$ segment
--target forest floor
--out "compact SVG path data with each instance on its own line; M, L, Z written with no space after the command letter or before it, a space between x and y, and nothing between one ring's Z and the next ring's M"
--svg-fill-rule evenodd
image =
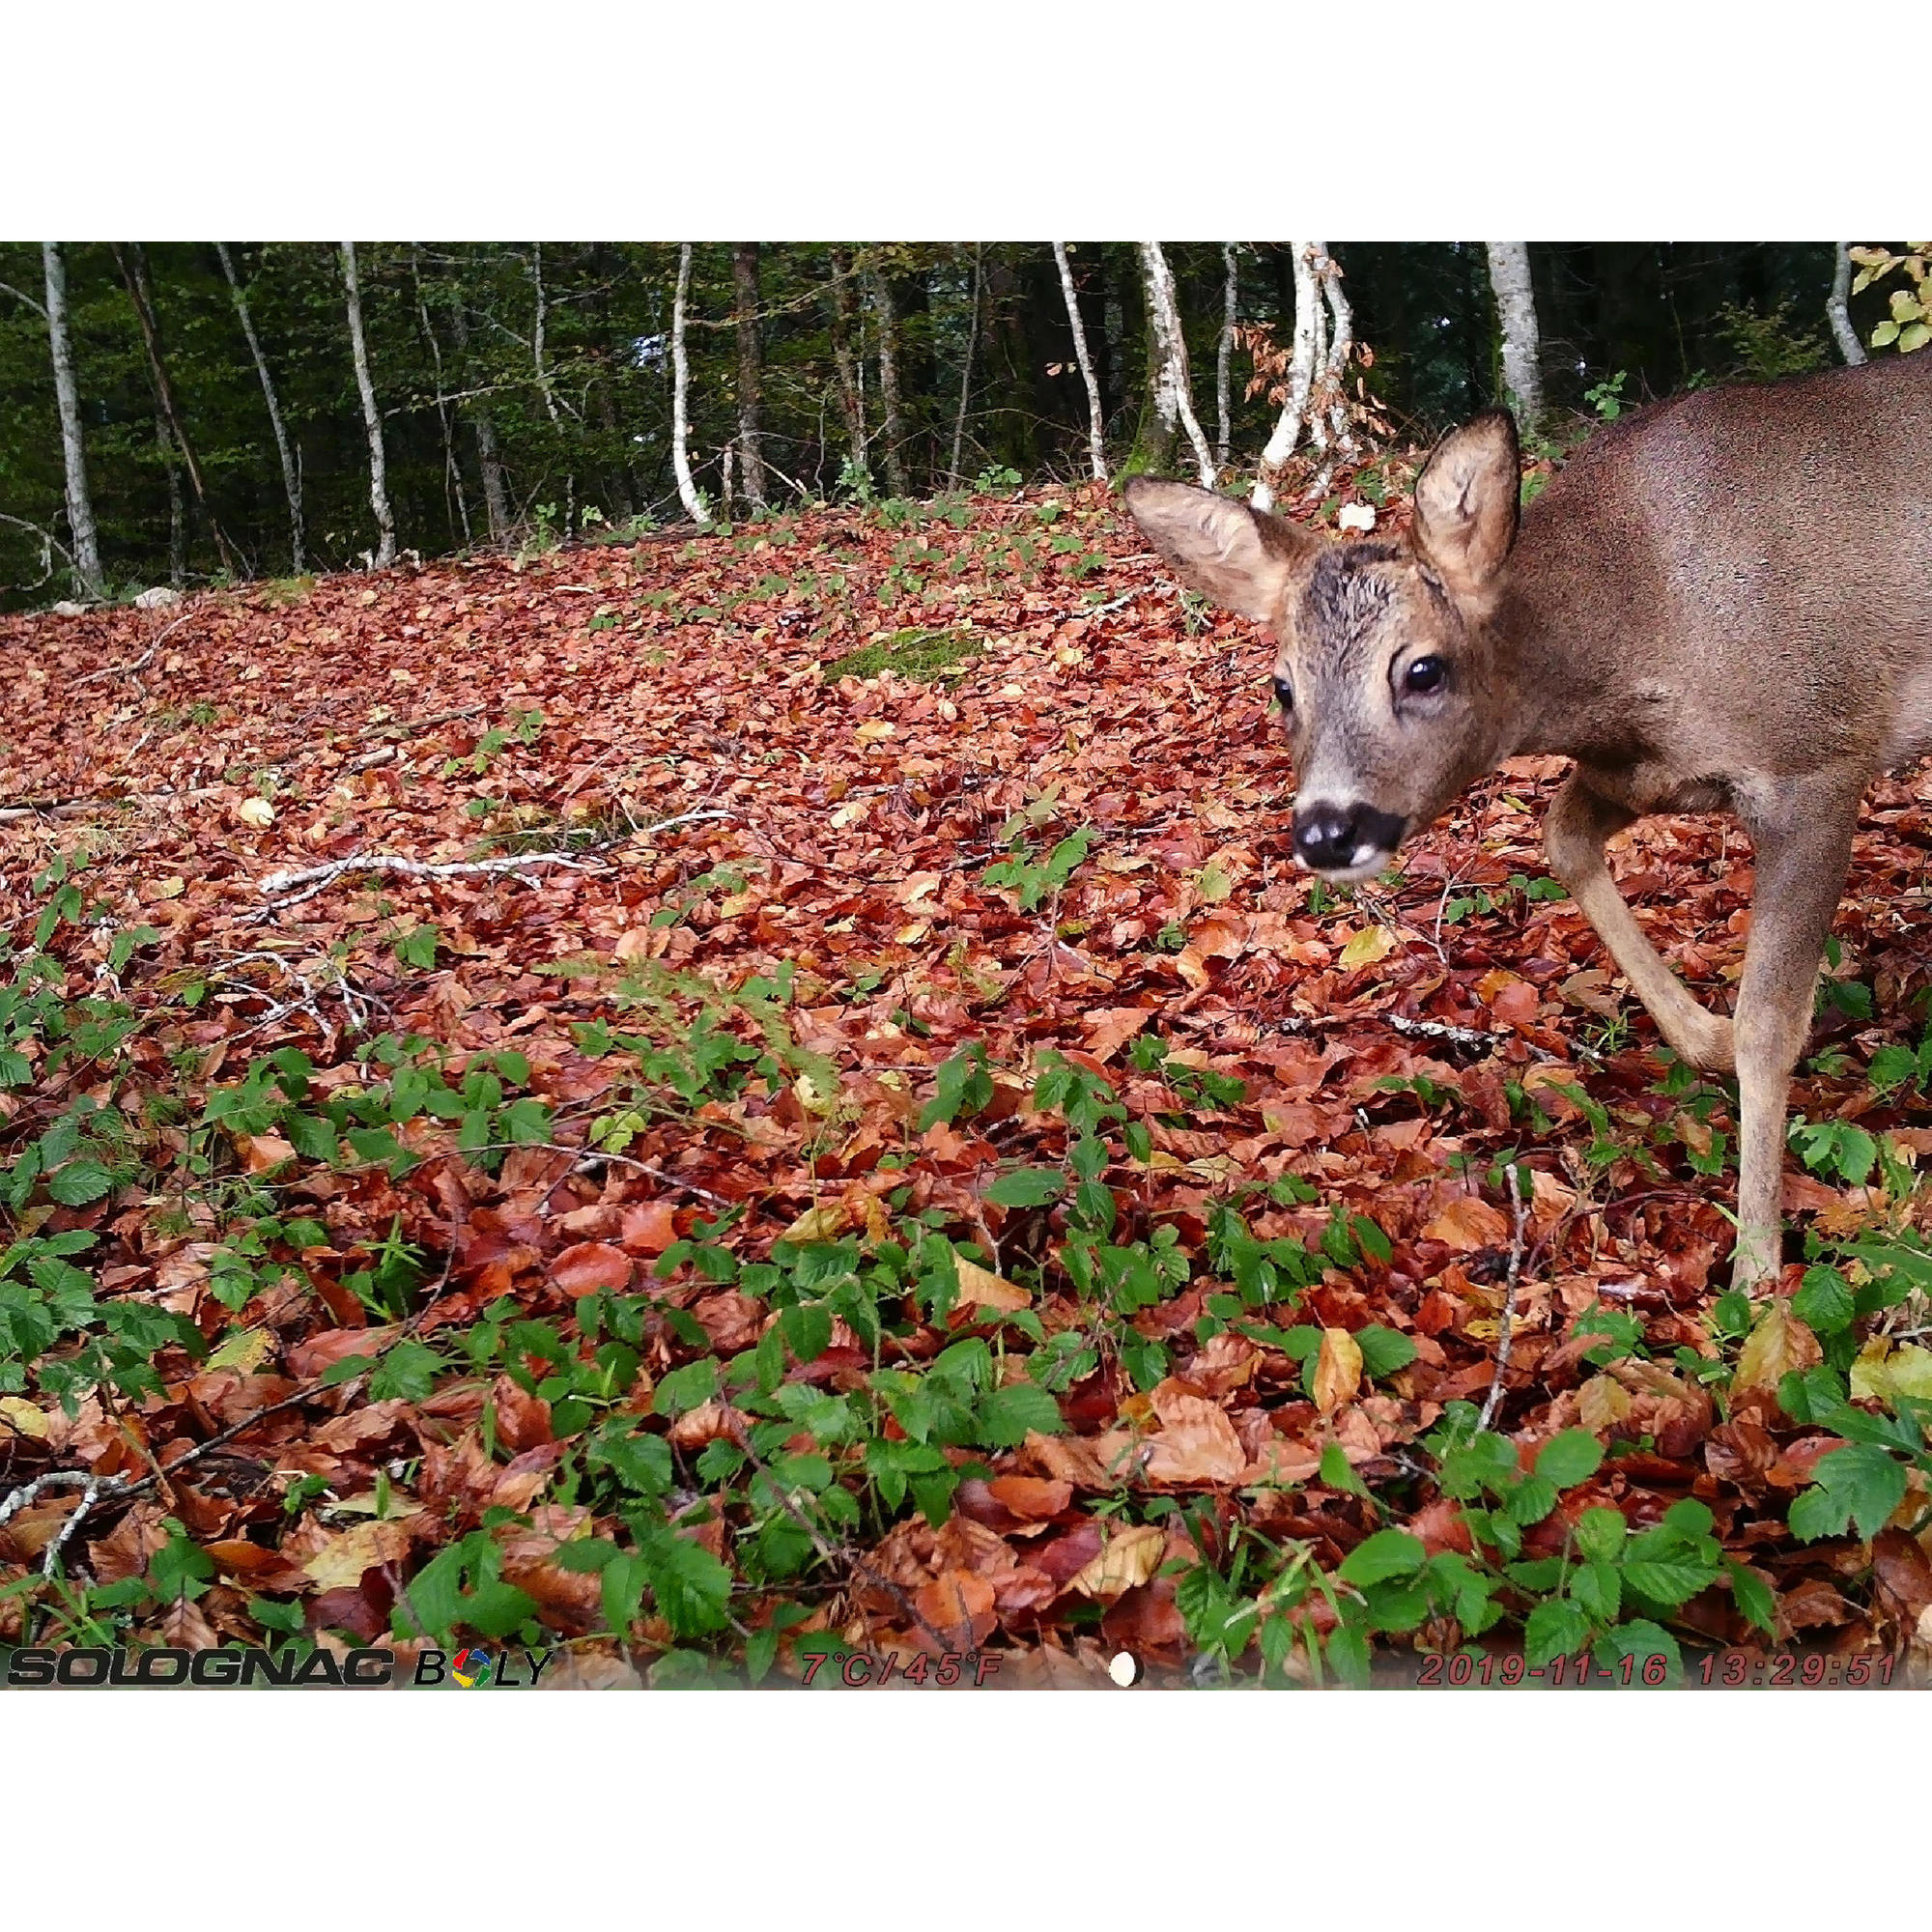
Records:
M1178 593L1106 493L1086 487L797 515L717 533L204 592L170 610L3 619L0 1122L0 1642L561 1645L561 1681L834 1678L823 1654L998 1658L1000 1684L1099 1682L1123 1648L1158 1676L1359 1680L1465 1650L1483 1679L1591 1648L1605 1669L1671 1674L1715 1647L1815 1651L1821 1672L1923 1669L1932 1642L1924 1216L1911 1163L1932 1147L1914 1013L1927 985L1926 775L1873 789L1796 1109L1785 1295L1757 1307L1725 1293L1733 1092L1672 1065L1541 858L1537 821L1560 762L1522 762L1477 788L1377 886L1336 895L1294 867L1264 638ZM1727 1005L1745 942L1751 861L1734 827L1712 818L1651 820L1616 845L1614 866L1647 930L1702 996Z

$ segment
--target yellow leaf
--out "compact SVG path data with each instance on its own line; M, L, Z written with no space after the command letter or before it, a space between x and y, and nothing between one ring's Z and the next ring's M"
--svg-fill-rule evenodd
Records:
M1853 1399L1886 1402L1901 1396L1932 1400L1932 1352L1912 1343L1891 1350L1887 1339L1881 1336L1866 1344L1850 1370L1850 1391Z
M956 1263L961 1303L1007 1312L1013 1312L1031 1306L1031 1297L1027 1291L963 1258L957 1258Z
M412 1540L412 1518L361 1522L333 1539L301 1567L320 1591L355 1587L368 1569L400 1563L407 1555Z
M1094 1599L1112 1599L1150 1580L1160 1566L1166 1543L1166 1531L1158 1525L1142 1525L1120 1530L1095 1557L1072 1577L1067 1587Z
M1601 1433L1628 1419L1632 1405L1631 1394L1611 1376L1598 1375L1582 1384L1577 1393L1577 1408L1579 1424L1593 1432Z
M251 796L241 801L234 807L234 816L245 824L259 828L265 828L273 822L275 814L273 806L267 799Z
M1327 1327L1322 1330L1313 1383L1313 1396L1319 1410L1324 1414L1331 1413L1354 1396L1359 1385L1363 1365L1361 1350L1350 1333L1343 1329Z
M1394 935L1385 925L1374 924L1353 933L1343 947L1339 961L1342 971L1352 971L1380 960L1395 949L1396 941Z
M1775 1389L1783 1375L1814 1364L1822 1360L1822 1351L1810 1328L1790 1314L1783 1300L1769 1300L1741 1350L1733 1388L1761 1387Z
M233 1332L210 1357L208 1365L211 1369L231 1368L251 1376L274 1353L275 1337L268 1330L258 1326Z
M297 1159L296 1151L290 1142L276 1134L236 1135L235 1140L249 1174L266 1174Z
M800 1245L836 1239L846 1226L847 1214L845 1203L840 1200L809 1208L784 1230L779 1238L784 1242Z
M147 896L151 899L172 899L181 896L185 891L186 883L184 877L172 876L156 881L147 891Z
M888 721L873 719L865 722L858 726L855 735L861 743L876 743L895 735L896 726Z
M45 1414L30 1402L18 1396L0 1396L0 1439L4 1439L9 1432L38 1439L45 1439L48 1434L48 1422Z

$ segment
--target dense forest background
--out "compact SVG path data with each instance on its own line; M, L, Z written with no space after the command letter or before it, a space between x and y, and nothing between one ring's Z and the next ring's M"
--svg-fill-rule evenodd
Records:
M356 244L362 369L347 313L346 249L333 243L64 243L69 347L100 563L99 592L352 566L386 554L371 494L370 408L380 427L393 546L426 556L476 546L639 527L680 516L671 334L683 263L690 485L726 514L805 497L922 496L1012 471L1014 480L1085 474L1091 454L1088 396L1055 248L1048 243L731 244L614 243ZM1605 413L1701 381L1779 375L1837 358L1826 311L1839 259L1833 243L1537 243L1528 249L1545 410ZM1504 395L1505 334L1486 243L1335 243L1328 252L1353 315L1348 390L1388 436L1412 443ZM1277 418L1296 308L1295 243L1167 244L1193 407L1225 476L1250 474ZM0 609L38 606L77 591L41 243L0 245ZM1164 357L1142 243L1067 244L1106 449L1113 468L1179 464L1158 401ZM1884 290L1852 298L1861 338L1887 313Z

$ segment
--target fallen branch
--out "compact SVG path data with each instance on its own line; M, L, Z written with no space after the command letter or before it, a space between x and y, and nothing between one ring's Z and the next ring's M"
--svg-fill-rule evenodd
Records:
M194 612L187 610L165 626L156 635L142 657L126 665L107 667L71 681L69 691L74 690L91 683L119 676L136 673L152 662L162 641Z
M310 887L291 903L302 903L347 873L357 872L426 879L516 873L535 866L554 864L581 869L587 866L584 852L542 852L480 861L433 863L391 854L362 854L312 867L273 872L259 883L263 896L277 896L298 886ZM646 837L676 826L707 819L724 819L735 815L725 810L689 812L639 830Z

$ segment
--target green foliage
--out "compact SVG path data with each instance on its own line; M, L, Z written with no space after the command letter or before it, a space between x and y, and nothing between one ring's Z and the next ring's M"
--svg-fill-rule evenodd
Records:
M1927 288L1928 273L1932 271L1932 242L1908 243L1901 254L1878 247L1854 247L1849 252L1851 260L1860 266L1852 284L1853 295L1901 270L1901 284L1889 291L1889 316L1872 329L1868 344L1874 349L1895 346L1901 354L1915 352L1932 340L1932 291Z
M986 867L981 880L990 889L1013 891L1019 911L1032 914L1050 895L1056 898L1085 860L1097 835L1084 828L1060 840L1043 860L1038 860L1031 842L1015 839L1009 858Z
M828 684L845 676L866 679L887 671L913 681L933 681L951 674L963 674L964 668L985 648L983 638L967 628L925 630L911 627L824 664L819 674Z

